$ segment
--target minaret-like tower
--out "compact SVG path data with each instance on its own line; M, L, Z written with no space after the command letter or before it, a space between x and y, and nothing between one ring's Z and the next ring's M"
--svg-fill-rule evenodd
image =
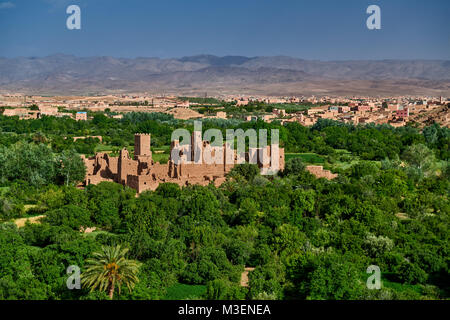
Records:
M149 160L151 161L152 154L150 150L150 146L151 138L150 134L147 134L141 133L139 134L135 134L135 138L134 155L135 160L146 158L147 162Z

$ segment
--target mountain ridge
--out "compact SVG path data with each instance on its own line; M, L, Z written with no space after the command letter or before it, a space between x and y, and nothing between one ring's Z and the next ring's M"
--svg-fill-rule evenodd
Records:
M395 91L395 83L399 83L398 94L419 94L435 92L446 95L450 90L450 60L361 60L331 61L309 60L285 56L273 56L259 57L200 55L175 58L142 57L132 58L119 58L108 56L82 57L64 54L56 54L43 57L0 58L0 90L39 93L79 93L91 91L154 91L161 90L183 92L188 88L195 91L208 91L220 93L224 91L235 90L237 94L245 91L257 93L266 88L269 94L276 94L275 87L279 87L280 94L293 93L314 93L319 94L355 92L370 94L380 94ZM365 88L362 84L376 81L378 85L370 85ZM349 89L341 88L344 81L350 84ZM357 90L350 90L352 86L361 88Z

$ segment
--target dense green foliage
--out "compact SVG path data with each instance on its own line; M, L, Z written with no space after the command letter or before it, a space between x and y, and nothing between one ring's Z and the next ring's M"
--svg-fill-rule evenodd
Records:
M294 122L281 126L278 122L266 123L262 121L254 122L245 122L234 119L204 119L202 129L217 128L221 129L225 138L225 129L268 129L270 138L270 129L279 129L281 144L287 153L314 152L323 155L335 155L335 149L345 149L365 160L383 160L387 157L391 159L400 154L410 145L420 143L426 144L433 151L438 159L447 160L449 156L449 149L450 137L448 128L442 128L436 125L425 128L423 134L411 127L394 128L388 125L382 125L354 126L327 119L320 119L312 128L304 127ZM0 143L4 146L9 146L21 141L49 144L54 152L60 152L67 149L75 149L78 153L93 154L98 140L91 138L74 142L70 137L90 135L103 137L104 144L119 147L134 145L134 136L135 132L152 133L152 147L169 146L172 130L183 127L193 131L193 121L185 121L173 119L170 115L159 113L127 113L122 120L109 118L101 114L95 114L92 121L78 121L68 118L45 117L34 120L20 120L16 117L0 117Z
M162 184L153 192L148 191L135 198L135 190L117 184L105 182L79 190L65 176L74 166L61 166L58 160L76 162L71 139L63 139L65 135L102 135L108 144L132 144L133 132L152 132L152 144L167 145L172 128L184 127L191 129L193 124L155 116L130 115L120 121L99 116L88 122L51 118L24 121L0 117L0 220L0 299L107 299L107 293L86 290L67 290L67 266L78 265L84 272L88 260L103 246L120 245L129 249L129 258L140 261L139 281L132 291L115 292L114 299L159 299L174 297L197 298L224 299L444 299L449 297L449 176L448 157L449 129L433 126L421 132L410 127L396 129L386 126L355 127L322 120L310 129L294 123L283 126L264 123L204 122L203 129L215 126L221 128L279 128L281 141L289 152L313 152L329 159L344 157L335 149L345 149L359 161L338 170L339 177L331 181L316 178L304 170L304 163L298 158L288 160L285 171L276 176L260 176L252 165L237 166L222 186L189 186L182 188L170 183ZM366 286L368 265L378 265L382 272L382 290L369 290ZM34 214L46 215L40 224L30 224L18 229L11 219ZM255 267L249 274L249 287L239 286L244 267ZM93 233L81 233L80 229L96 226ZM191 291L185 285L194 285Z

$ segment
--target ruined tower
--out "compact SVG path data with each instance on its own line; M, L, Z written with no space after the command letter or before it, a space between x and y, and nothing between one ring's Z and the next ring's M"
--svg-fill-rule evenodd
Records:
M152 154L150 150L150 143L151 139L150 138L150 134L145 134L141 133L139 134L135 134L134 159L138 160L138 158L146 157L150 157L150 160L152 155Z

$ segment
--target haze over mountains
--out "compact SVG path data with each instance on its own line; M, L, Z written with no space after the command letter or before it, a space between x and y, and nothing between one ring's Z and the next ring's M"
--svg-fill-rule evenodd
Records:
M450 96L450 60L404 60L350 61L327 61L305 60L285 56L261 57L225 56L200 55L175 59L143 58L81 57L58 54L45 57L0 58L0 92L21 92L29 94L99 94L116 92L129 92L172 93L181 95L216 94L319 95L417 95Z

